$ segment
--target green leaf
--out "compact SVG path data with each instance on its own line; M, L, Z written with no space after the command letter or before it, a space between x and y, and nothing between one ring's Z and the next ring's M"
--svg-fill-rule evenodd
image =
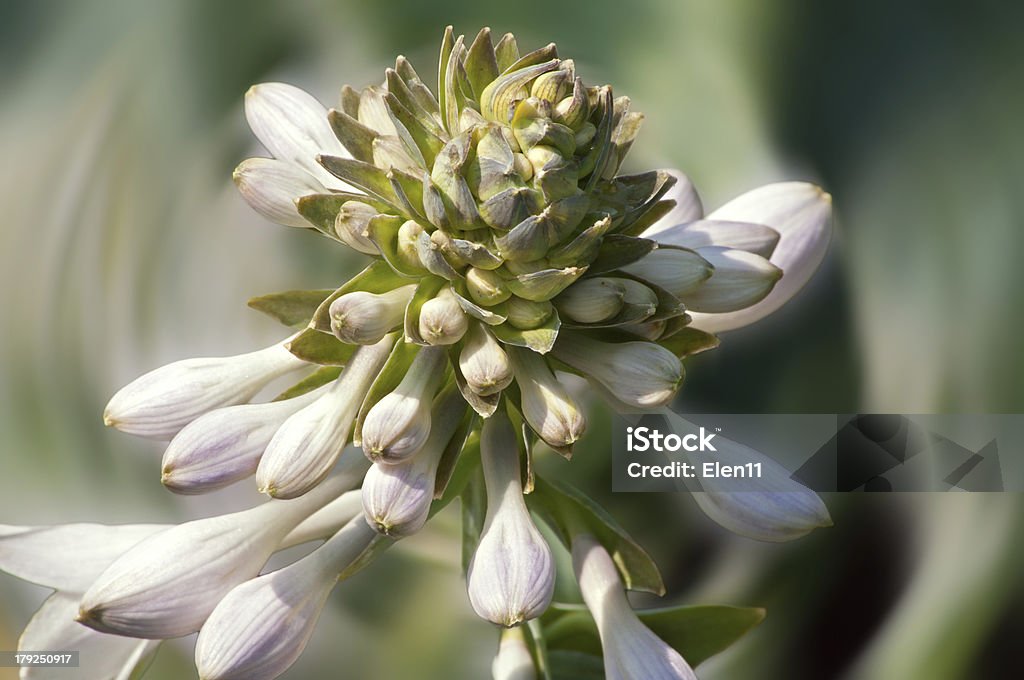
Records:
M590 175L585 188L587 192L592 191L600 180L609 161L614 152L611 142L613 114L612 92L610 87L605 86L600 89L598 94L601 117L595 136L592 148L581 164L580 177Z
M286 326L299 326L308 324L321 303L335 291L328 289L318 290L293 290L250 298L247 303L249 307L264 313L276 319Z
M289 399L300 396L309 392L336 379L340 374L342 370L342 366L321 366L303 379L275 397L273 401L280 401Z
M406 374L421 346L398 340L393 348L384 366L369 389L365 397L358 413L353 431L353 443L357 446L361 446L361 433L364 420L369 410L385 396L396 388Z
M636 611L640 620L665 642L680 653L691 666L695 666L726 649L761 622L765 616L765 609L718 605L697 605L661 608ZM584 606L554 603L542 618L547 643L553 657L555 649L600 656L601 647L597 629L592 617Z
M410 284L408 279L399 275L383 260L377 259L335 291L320 304L309 324L311 328L327 333L331 333L329 308L331 303L340 296L349 292L362 291L378 294L390 291L401 286Z
M369 194L397 209L399 203L387 175L386 171L374 165L359 160L328 155L318 156L319 163L329 172L336 177L365 191Z
M447 87L448 66L454 47L454 39L452 26L448 25L446 28L443 36L438 64L438 95L439 109L443 120L448 109L447 96L448 85ZM457 134L457 130L448 127L450 134Z
M475 98L479 100L485 87L499 75L499 70L490 34L490 29L485 27L478 34L469 48L466 58L465 65L466 71L474 92Z
M474 424L456 460L454 468L447 484L440 498L432 503L429 516L432 517L462 494L470 480L479 468L480 462L480 430L478 425Z
M500 71L503 73L519 60L520 56L516 39L512 33L505 33L496 45L495 50L496 60Z
M567 650L551 650L548 654L550 669L550 677L554 680L605 680L603 660L600 656Z
M687 326L682 328L670 336L659 340L658 343L681 359L715 348L720 344L719 337L692 327Z
M328 113L328 120L335 135L350 154L357 160L369 163L373 162L373 142L379 136L377 132L359 122L356 118L336 109L331 109Z
M420 345L428 345L419 332L420 313L424 304L435 297L448 283L443 279L432 276L424 276L418 284L416 290L405 311L404 326L405 342Z
M442 454L438 466L435 478L434 493L435 501L443 498L455 472L460 455L466 444L467 440L477 421L475 413L471 409L464 409L463 417Z
M592 534L606 549L619 570L627 589L650 592L660 595L664 594L665 588L659 570L651 558L606 511L573 486L550 480L546 480L538 476L534 493L527 497L528 502L534 510L546 518L551 527L567 547L571 550L572 537L580 532Z
M525 347L543 355L549 352L555 343L561 323L557 311L553 311L551 317L539 328L524 330L516 328L509 323L489 327L498 340L511 345Z

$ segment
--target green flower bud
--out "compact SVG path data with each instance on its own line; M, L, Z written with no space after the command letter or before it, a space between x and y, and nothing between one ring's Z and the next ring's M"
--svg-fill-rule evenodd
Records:
M448 345L453 344L462 338L468 327L468 319L461 305L453 292L450 288L445 287L432 299L425 302L421 308L418 327L421 337L431 345Z
M509 385L514 378L508 356L488 330L477 324L468 331L465 344L459 356L459 368L470 389L481 396L486 396L499 392Z
M554 311L553 305L549 301L536 302L524 299L514 295L506 301L506 313L510 324L516 328L526 330L536 328L542 325L550 318Z
M511 292L497 272L471 267L465 273L467 288L472 299L481 305L490 306L503 302L511 296Z
M572 285L556 297L553 302L562 317L580 323L598 323L613 318L621 311L627 291L621 282L625 280L605 277L598 277L580 281Z
M333 301L329 308L331 330L338 339L345 343L367 345L374 344L403 322L405 309L417 287L411 284L380 294L375 294L362 291L356 291L342 295Z

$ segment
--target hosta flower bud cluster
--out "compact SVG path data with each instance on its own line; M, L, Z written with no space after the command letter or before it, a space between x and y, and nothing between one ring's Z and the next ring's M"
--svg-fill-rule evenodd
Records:
M196 664L205 678L275 678L299 656L335 582L362 567L391 542L421 530L432 513L461 496L470 551L466 565L469 601L481 618L509 628L543 615L554 593L556 560L524 497L534 488L533 445L537 440L567 456L584 434L587 417L557 373L578 373L619 410L648 410L669 403L684 380L683 358L718 345L713 331L750 323L775 309L804 284L821 260L828 235L829 197L812 185L792 182L758 189L706 216L692 184L680 173L661 170L628 175L621 168L644 119L608 86L592 86L551 45L523 54L511 34L494 43L486 28L470 42L447 29L442 42L436 91L400 56L379 86L342 90L336 107L328 110L309 94L283 84L258 85L246 97L246 114L253 131L274 157L244 160L234 175L242 194L258 212L285 225L310 228L373 259L366 268L336 289L293 291L254 298L250 305L299 330L270 348L234 357L180 361L146 374L116 393L103 416L109 426L169 443L162 460L162 482L175 493L205 493L254 476L254 486L273 499L261 507L146 534L141 543L111 555L88 588L76 583L78 621L98 631L145 638L177 637L200 630ZM584 504L570 492L549 526L573 552L584 598L594 612L609 677L694 678L685 661L635 620L606 549L590 537L574 542ZM533 661L521 630L504 636L494 676L532 678ZM328 539L318 549L281 570L259 575L274 551L313 539ZM289 373L301 380L271 400L256 397ZM639 646L664 658L654 667L631 650ZM787 536L787 514L778 512L772 536ZM345 491L360 487L361 518ZM605 522L602 514L588 511L591 524ZM658 576L645 589L658 591Z

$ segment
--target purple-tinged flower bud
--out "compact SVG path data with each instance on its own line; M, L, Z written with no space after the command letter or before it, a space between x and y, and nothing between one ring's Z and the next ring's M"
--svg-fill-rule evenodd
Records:
M426 342L432 345L450 345L459 341L465 333L468 327L468 318L461 305L450 288L445 287L433 298L425 302L421 308L418 326L419 333Z
M474 392L483 396L494 394L504 389L510 384L514 377L508 356L488 330L477 323L470 329L459 357L459 366L469 388Z
M562 384L554 376L544 359L533 351L516 347L507 347L522 398L523 415L534 430L549 445L556 448L571 446L582 436L586 426L585 416Z

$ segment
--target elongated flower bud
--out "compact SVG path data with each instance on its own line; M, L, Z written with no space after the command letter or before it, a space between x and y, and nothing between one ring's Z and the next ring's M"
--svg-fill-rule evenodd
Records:
M104 423L125 432L157 440L169 440L191 421L216 408L247 402L264 386L275 378L308 365L278 343L262 350L224 358L199 358L182 360L158 368L138 378L119 390L108 403L104 412Z
M509 627L540 616L550 603L553 594L555 573L551 550L532 521L523 499L517 440L511 423L503 412L499 411L484 422L481 438L481 459L488 502L483 531L468 570L468 592L472 606L479 616L496 624Z
M598 381L619 400L628 405L641 409L664 405L672 399L683 381L684 373L682 362L670 351L655 343L639 341L612 343L599 341L580 333L563 332L553 350L555 357Z
M431 345L449 345L458 342L465 333L468 327L468 319L466 314L450 288L445 287L432 299L425 302L421 308L419 322L419 332L422 338Z
M657 307L658 303L658 298L656 294L650 287L632 279L620 278L614 280L624 289L624 302L632 305L646 307L653 313Z
M101 632L153 639L178 637L197 631L218 602L236 585L255 576L286 535L307 516L359 480L357 475L342 475L303 498L295 501L272 501L245 511L185 523L156 534L134 546L107 568L82 597L78 621Z
M203 626L196 643L195 659L199 675L205 680L272 680L286 671L301 654L311 636L327 598L337 582L339 574L366 552L376 535L359 518L350 522L322 546L307 556L284 568L242 583L225 595Z
M583 535L574 538L572 549L573 563L582 596L596 623L602 645L606 679L615 680L698 680L696 675L680 654L659 638L639 620L627 600L618 571L607 551L591 537Z
M494 305L505 301L511 296L511 292L499 274L495 271L482 269L475 267L470 267L466 272L466 284L470 295L474 301L482 305Z
M513 627L502 631L498 651L492 664L492 674L493 680L536 680L536 670L521 627Z
M534 352L515 347L509 347L509 354L522 398L523 414L529 424L547 444L555 448L569 447L579 439L586 427L586 421L581 411L563 386L554 376L544 360Z
M349 344L371 345L379 341L402 322L406 307L415 290L415 285L406 285L381 294L375 294L362 291L356 291L342 295L333 301L329 308L331 330L338 339Z
M678 297L696 290L708 279L712 276L713 268L701 255L691 250L671 248L660 248L647 255L637 262L623 267L624 271L652 282Z
M406 459L420 449L428 438L431 427L430 409L432 400L444 376L447 365L446 351L440 347L425 347L420 350L406 374L396 389L384 397L368 411L362 427L362 446L367 457L372 460L393 463Z
M352 426L365 394L385 363L393 345L393 337L389 336L374 345L359 348L341 374L325 394L287 419L271 439L259 463L256 478L260 491L276 498L294 498L309 491L327 476L337 461L350 435Z
M783 271L761 256L742 250L714 246L697 249L698 253L715 267L713 275L698 288L680 295L687 308L697 312L716 313L732 312L755 304L766 297L783 275Z
M578 282L559 294L553 301L560 314L567 319L583 324L597 323L611 319L621 311L626 292L619 279L604 277L596 277Z
M395 464L375 463L368 471L362 485L362 504L367 521L377 532L396 538L408 536L420 530L426 522L433 499L438 465L447 446L466 410L466 405L457 388L452 384L435 399L430 435L423 447L410 458Z
M472 327L467 335L465 343L459 357L459 366L469 388L474 392L483 396L494 394L504 389L510 384L514 377L508 356L488 330L477 324Z
M292 399L260 404L249 404L230 406L207 413L187 425L171 441L163 455L161 482L169 489L177 493L188 494L204 493L218 489L255 474L261 456L277 430L288 418L323 395L328 388L322 387Z

